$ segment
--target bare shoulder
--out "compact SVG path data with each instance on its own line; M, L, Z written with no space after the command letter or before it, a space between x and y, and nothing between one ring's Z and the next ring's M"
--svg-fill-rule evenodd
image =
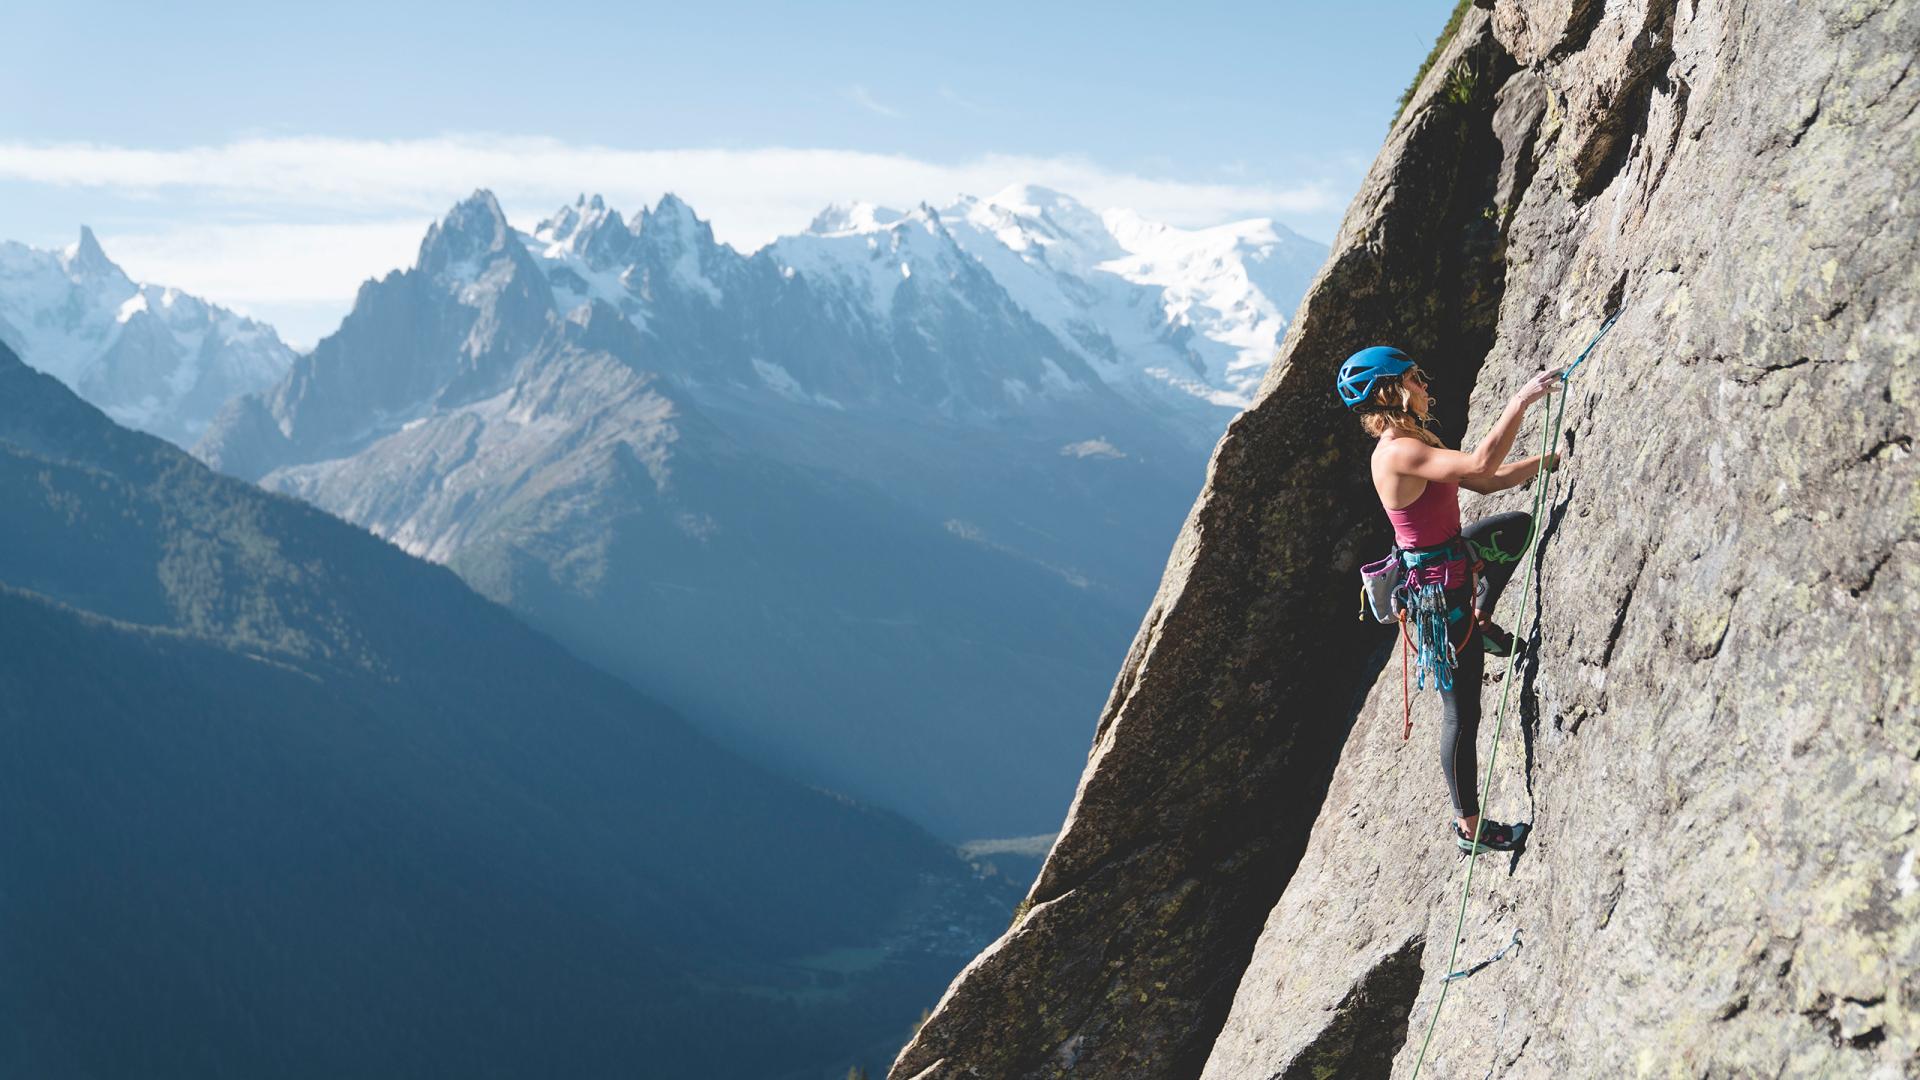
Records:
M1389 434L1381 439L1373 454L1374 463L1396 471L1404 471L1405 467L1415 465L1425 460L1432 449L1421 440L1405 436Z

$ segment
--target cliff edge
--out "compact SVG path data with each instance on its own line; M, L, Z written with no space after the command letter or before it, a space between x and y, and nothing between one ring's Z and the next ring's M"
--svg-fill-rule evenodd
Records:
M1465 863L1447 841L1433 697L1416 698L1413 740L1403 743L1393 631L1354 619L1354 569L1390 545L1366 472L1369 442L1331 394L1335 367L1356 347L1398 343L1433 374L1443 434L1470 442L1534 369L1569 361L1609 312L1622 317L1573 384L1529 611L1516 578L1498 617L1532 633L1495 772L1490 814L1535 824L1527 852L1479 860L1460 955L1486 965L1451 988L1422 1075L1920 1076L1920 721L1912 614L1920 608L1920 491L1916 300L1920 292L1920 4L1502 0L1463 18L1388 138L1256 401L1226 433L1104 711L1072 810L1016 925L963 971L895 1065L890 1077L1325 1077L1411 1074L1444 977ZM1529 504L1526 489L1464 501L1467 519ZM1485 763L1504 665L1490 665L1480 756ZM1538 444L1537 408L1516 445Z

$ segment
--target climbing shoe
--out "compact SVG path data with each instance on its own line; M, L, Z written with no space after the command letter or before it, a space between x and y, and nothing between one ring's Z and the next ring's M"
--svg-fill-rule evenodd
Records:
M1477 846L1473 837L1464 832L1456 821L1452 826L1457 848L1469 854L1477 854L1488 851L1513 851L1523 846L1530 827L1526 823L1504 824L1485 819L1480 826Z
M1478 623L1476 629L1482 641L1482 647L1486 655L1503 658L1512 655L1517 645L1512 634L1489 620Z

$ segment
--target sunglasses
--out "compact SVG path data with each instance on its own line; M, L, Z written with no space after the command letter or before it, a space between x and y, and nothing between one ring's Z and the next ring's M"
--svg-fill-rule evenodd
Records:
M1406 373L1406 377L1416 380L1423 387L1430 385L1430 376L1422 369L1417 366L1415 366Z

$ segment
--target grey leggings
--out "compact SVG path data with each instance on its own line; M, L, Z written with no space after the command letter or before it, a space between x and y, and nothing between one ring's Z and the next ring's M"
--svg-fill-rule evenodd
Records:
M1472 817L1479 812L1477 789L1477 734L1482 712L1481 693L1485 654L1477 631L1459 652L1453 690L1441 691L1442 717L1439 748L1440 759L1457 817ZM1469 606L1464 586L1447 597L1448 606L1463 612L1460 623L1452 629L1456 643L1465 634L1474 606L1490 617L1494 606L1521 559L1531 526L1531 516L1524 512L1508 512L1481 519L1461 530L1474 555L1482 561L1474 603Z

